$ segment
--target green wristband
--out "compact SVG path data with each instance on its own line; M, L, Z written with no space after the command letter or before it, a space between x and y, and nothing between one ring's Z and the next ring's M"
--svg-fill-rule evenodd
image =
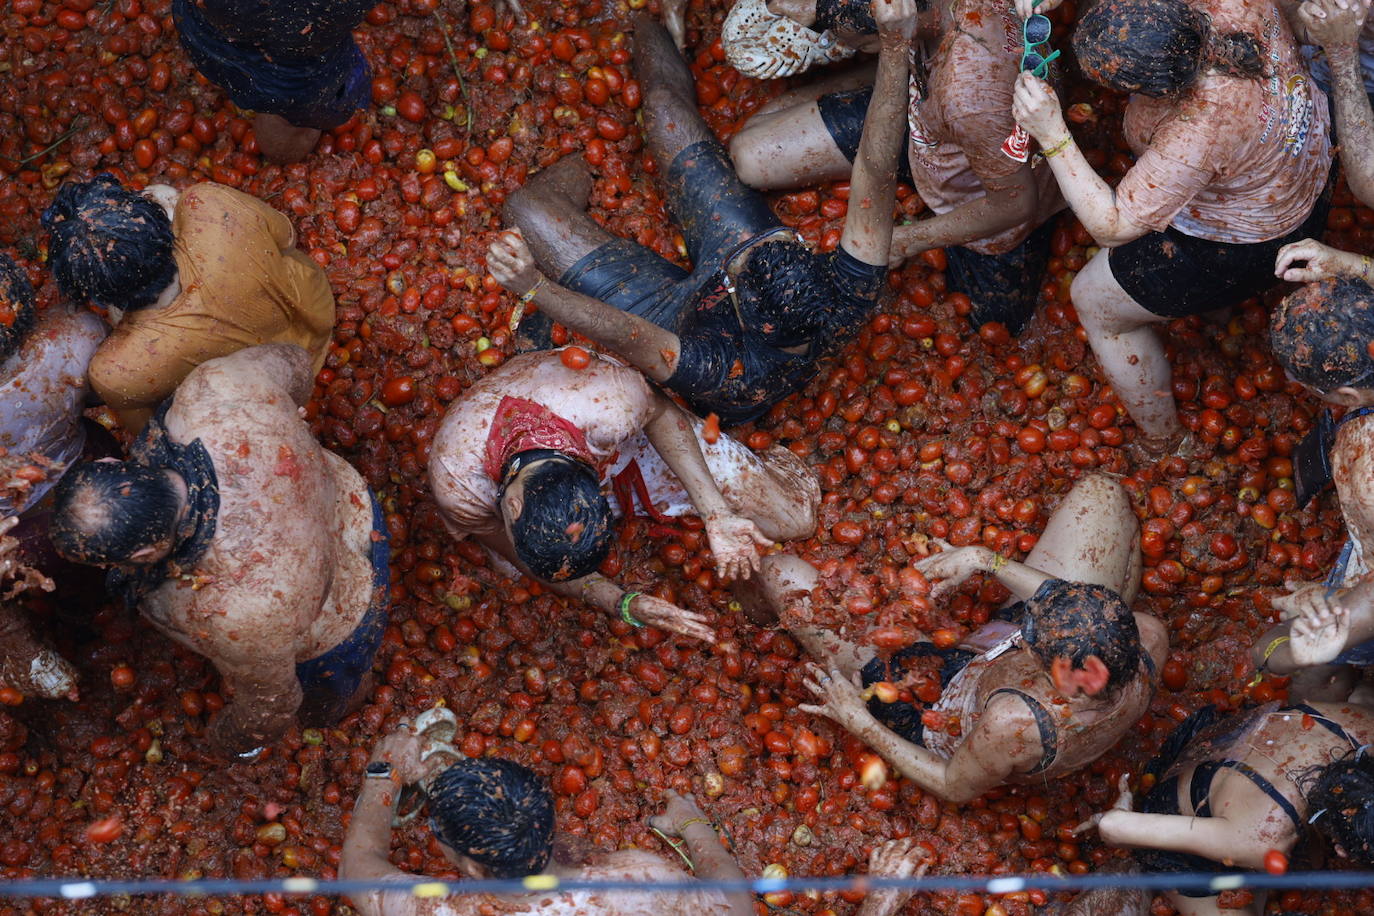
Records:
M620 599L618 607L621 619L628 624L641 629L645 624L634 617L630 611L630 605L633 600L642 594L634 591L624 592Z

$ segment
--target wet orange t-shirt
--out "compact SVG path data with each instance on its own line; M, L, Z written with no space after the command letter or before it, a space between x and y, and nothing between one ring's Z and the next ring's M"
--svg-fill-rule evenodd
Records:
M147 308L129 312L95 353L88 375L94 389L130 426L141 427L147 412L169 397L190 371L203 362L266 342L297 344L312 354L316 372L323 365L334 322L335 301L325 271L294 247L295 234L289 218L256 198L216 183L201 183L182 193L172 221L180 294L165 308Z

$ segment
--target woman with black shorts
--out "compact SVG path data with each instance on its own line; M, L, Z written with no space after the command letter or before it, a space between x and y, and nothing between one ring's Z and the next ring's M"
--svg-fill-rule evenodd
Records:
M683 231L694 268L689 272L634 242L611 236L584 212L592 178L581 158L567 159L544 171L509 199L506 216L520 231L503 233L489 249L489 268L500 283L548 316L623 358L652 379L682 396L695 411L732 425L753 419L809 381L821 360L857 332L876 302L885 280L907 73L906 48L915 25L915 0L877 0L882 43L873 129L866 134L851 189L851 204L838 250L815 255L773 215L762 195L739 182L726 152L699 115L692 75L661 25L642 15L635 23L635 71L643 87L647 142L665 176L668 205Z
M1053 89L1027 72L1018 76L1013 109L1020 124L1039 142L1071 207L1102 249L1075 278L1071 297L1100 365L1141 432L1136 444L1153 457L1180 449L1185 438L1171 393L1171 373L1164 349L1149 325L1232 305L1272 285L1274 258L1284 245L1322 232L1329 195L1332 155L1326 97L1311 82L1286 21L1273 2L1237 0L1103 0L1080 20L1072 44L1084 73L1106 87L1131 92L1123 131L1138 159L1114 189L1093 170L1069 134Z

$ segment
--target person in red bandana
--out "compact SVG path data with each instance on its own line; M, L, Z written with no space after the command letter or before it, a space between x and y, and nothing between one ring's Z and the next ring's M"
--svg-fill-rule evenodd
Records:
M430 483L446 526L456 538L472 537L491 552L550 585L558 595L581 598L636 625L652 625L711 642L714 636L704 617L648 595L625 590L597 573L613 539L611 502L603 493L603 484L612 483L620 510L631 513L636 496L647 514L657 519L690 514L701 516L720 576L726 579L748 578L759 565L758 550L779 541L811 536L815 528L820 486L798 457L778 446L759 456L726 435L706 436L703 422L677 407L634 369L595 354L583 369L568 368L557 350L520 355L472 386L450 407L434 439L429 466Z

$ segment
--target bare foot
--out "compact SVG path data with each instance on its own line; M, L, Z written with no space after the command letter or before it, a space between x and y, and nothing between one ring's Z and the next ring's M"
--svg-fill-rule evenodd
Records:
M254 128L259 148L268 161L278 164L288 164L300 161L310 154L318 142L322 132L316 128L296 127L277 115L259 112L255 117Z

